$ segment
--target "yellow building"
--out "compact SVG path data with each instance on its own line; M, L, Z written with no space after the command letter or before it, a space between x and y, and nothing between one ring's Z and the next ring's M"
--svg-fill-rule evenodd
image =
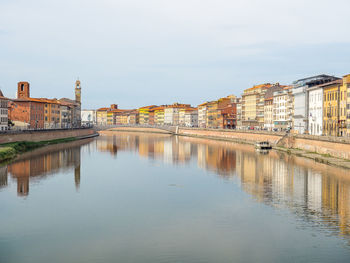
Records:
M44 128L47 129L51 129L60 128L60 105L58 101L54 100L44 99L40 99L45 102L44 111Z
M344 117L345 115L345 111L342 106L346 100L346 95L344 92L344 88L342 79L334 81L321 85L323 88L324 99L323 102L323 131L324 135L333 136L345 136L346 132L345 121Z
M115 115L114 111L108 111L107 114L107 125L115 125L114 118L114 113Z
M206 123L206 127L209 128L217 128L219 127L218 116L218 101L212 101L207 103L207 110Z
M128 124L135 125L135 124L139 124L139 114L138 110L134 110L132 111L131 111L128 117Z
M101 108L96 111L96 112L97 125L106 126L107 124L107 118L108 118L107 114L109 110L109 108Z
M147 125L149 124L150 114L150 110L151 110L156 107L158 107L155 105L150 105L152 106L147 106L140 108L139 109L139 124L143 125Z
M265 84L257 85L251 88L244 90L244 93L242 95L242 126L249 127L264 128L264 109L265 99L264 101L266 91L272 86L270 83Z
M129 119L128 117L130 113L130 110L125 110L125 111L121 113L120 121L121 125L125 125L128 124L128 119Z
M346 97L347 104L346 108L347 113L346 114L347 119L346 123L347 129L347 136L350 137L350 74L343 76L343 87L345 91L346 89L347 99Z
M154 113L155 117L154 115L155 120L153 121L155 121L155 125L164 125L164 108L163 106L159 106L161 107L154 108Z

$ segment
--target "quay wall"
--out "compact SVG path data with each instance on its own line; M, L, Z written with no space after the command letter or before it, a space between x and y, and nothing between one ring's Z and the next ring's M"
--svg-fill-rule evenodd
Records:
M350 160L350 138L323 136L300 135L261 131L237 131L229 130L211 129L187 128L179 127L177 131L176 135L223 140L242 143L253 144L258 141L269 141L273 146L282 147L288 149L299 149L308 152L314 153ZM162 127L158 128L150 127L151 128L143 127L136 127L124 127L114 128L108 131L124 131L147 132L153 132L160 133L169 131L169 127L166 127L167 130L162 129Z
M179 135L223 139L252 144L258 141L269 141L272 145L292 149L300 149L306 151L330 156L350 160L350 138L345 138L322 136L298 135L278 133L274 133L251 131L234 131L202 129L195 129L179 128Z
M248 143L249 144L254 144L258 141L269 141L273 145L277 143L284 135L279 133L273 134L266 132L239 131L225 130L201 129L197 129L179 128L178 134L181 135L198 137L215 138L223 139L232 141Z
M92 129L73 129L71 130L56 130L30 131L11 133L0 134L0 144L15 142L24 141L30 141L34 142L54 140L58 139L62 139L76 137L75 138L92 136L97 133Z

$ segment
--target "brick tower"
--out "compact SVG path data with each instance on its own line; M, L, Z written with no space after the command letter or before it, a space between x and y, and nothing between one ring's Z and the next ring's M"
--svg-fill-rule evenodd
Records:
M80 82L78 79L75 84L75 101L80 104L81 104L81 87Z
M18 82L17 98L29 98L30 96L30 86L28 82Z

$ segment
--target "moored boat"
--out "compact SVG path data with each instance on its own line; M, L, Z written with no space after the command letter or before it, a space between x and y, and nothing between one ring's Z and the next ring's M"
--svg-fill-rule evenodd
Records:
M258 142L255 144L255 148L262 150L265 150L272 149L272 148L271 144L267 141L260 141L262 142Z

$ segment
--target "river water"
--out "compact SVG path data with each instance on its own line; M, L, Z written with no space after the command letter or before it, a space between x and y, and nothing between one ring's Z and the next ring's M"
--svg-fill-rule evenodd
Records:
M45 147L22 155L12 163L0 168L0 263L43 262L204 262L350 262L350 171L317 163L311 160L271 151L267 154L256 153L252 146L218 141L158 134L148 134L120 132L92 139Z

